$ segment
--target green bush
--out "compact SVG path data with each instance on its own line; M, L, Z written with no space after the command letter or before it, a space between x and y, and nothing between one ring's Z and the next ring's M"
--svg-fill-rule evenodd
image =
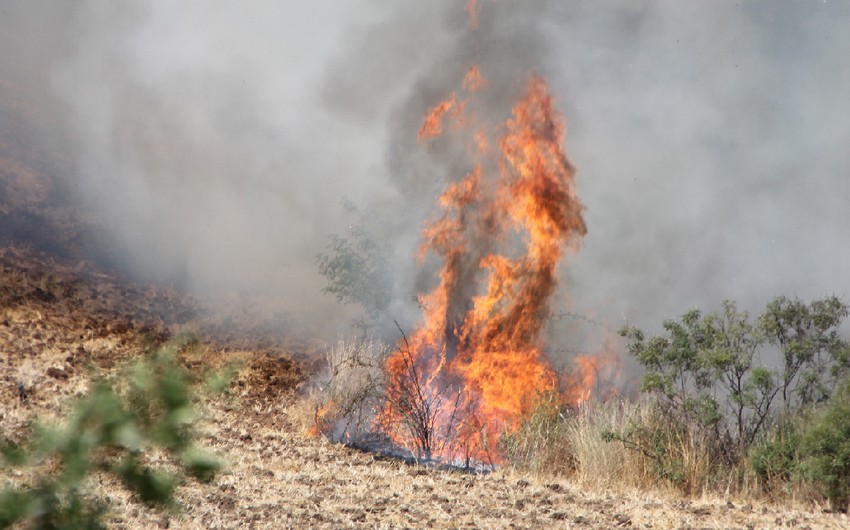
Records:
M627 327L619 332L628 340L627 349L645 369L641 390L655 396L671 424L689 425L701 430L712 441L718 457L729 466L737 466L747 455L750 448L770 431L778 421L788 421L798 412L814 403L827 401L834 391L837 379L848 371L850 345L840 337L838 331L849 308L835 296L808 302L778 297L769 303L760 318L751 320L747 312L738 310L734 302L725 301L721 312L705 314L696 309L688 311L679 320L668 320L663 323L664 334L647 338L639 328ZM759 359L775 351L781 356L781 366L774 368L759 364Z
M800 473L802 478L810 480L822 487L834 510L846 511L850 505L850 380L848 380L840 391L823 407L812 415L802 433L799 442Z
M176 362L175 356L182 344L173 342L136 363L121 377L115 380L100 378L93 382L90 393L76 402L64 424L58 427L36 426L28 440L20 444L2 440L2 465L24 468L35 472L35 478L27 485L6 484L0 492L0 529L23 521L34 528L57 529L104 528L102 519L107 507L105 502L87 493L87 482L92 473L100 471L114 475L146 505L164 507L173 506L173 491L185 474L203 480L210 480L222 465L216 458L193 445L193 430L195 389L188 372ZM171 456L180 470L174 474L144 464L145 454L156 449L163 450Z
M386 246L379 243L379 239L370 234L361 224L351 229L350 238L331 235L325 250L316 255L319 272L327 279L327 286L322 289L324 293L334 295L339 303L360 305L366 314L366 320L358 320L353 323L365 333L373 329L386 313L392 299L393 293L391 280L392 276Z
M789 422L779 425L772 435L753 447L749 455L750 466L768 490L774 490L779 486L788 488L794 483L807 483L815 485L821 494L829 500L833 510L846 512L850 498L850 379L828 402L802 410Z
M800 441L799 430L795 425L791 424L778 428L768 436L761 440L750 449L748 456L749 466L759 479L764 489L771 493L787 488L798 475L798 450Z

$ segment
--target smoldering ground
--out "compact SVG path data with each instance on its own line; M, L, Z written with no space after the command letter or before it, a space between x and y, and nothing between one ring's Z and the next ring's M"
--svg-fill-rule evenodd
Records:
M141 277L176 283L202 292L239 290L273 292L288 309L338 330L351 317L320 290L326 284L314 261L332 233L347 238L360 223L388 248L393 296L387 315L412 326L419 312L411 297L434 281L419 270L414 256L423 220L433 213L433 199L445 183L465 175L467 162L457 145L422 147L415 137L426 109L458 87L465 68L476 62L489 82L487 107L507 118L512 99L532 72L546 77L567 120L566 149L578 170L577 183L589 230L579 252L565 260L556 312L584 315L586 322L568 318L553 324L553 338L568 343L570 334L605 335L626 320L650 328L696 304L712 310L727 296L756 311L777 293L809 297L850 292L848 233L850 103L844 95L850 83L850 36L845 31L850 9L840 2L580 2L478 2L480 27L472 33L463 1L407 2L124 2L89 0L71 3L10 0L0 3L4 39L14 45L14 59L5 56L3 78L11 79L54 116L55 132L71 161L60 173L73 191L73 201L100 226L95 246L114 264Z

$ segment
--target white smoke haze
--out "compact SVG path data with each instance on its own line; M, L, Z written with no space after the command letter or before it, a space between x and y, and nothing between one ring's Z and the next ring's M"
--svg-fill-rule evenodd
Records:
M577 184L589 231L579 252L566 260L556 312L583 314L611 332L627 321L649 329L695 305L711 311L726 297L755 312L779 293L804 298L850 293L850 102L850 5L840 2L751 1L686 2L613 0L586 2L480 0L480 30L470 33L465 0L391 2L378 0L254 2L182 0L40 2L2 0L0 8L7 32L21 31L22 52L46 67L77 165L67 175L78 187L80 204L109 227L100 252L128 272L206 292L251 291L275 293L289 311L339 330L351 316L327 295L315 259L333 233L346 238L356 220L341 204L345 199L373 217L370 226L392 251L397 299L389 312L410 326L419 315L411 296L431 285L427 272L419 273L414 255L423 221L433 212L433 199L445 183L468 171L461 147L447 141L421 146L415 137L427 109L458 88L465 70L475 62L489 81L485 106L503 114L532 72L546 77L567 123L566 151L578 169ZM577 329L567 321L551 333L561 341Z
M781 294L806 298L850 293L850 249L847 244L850 237L850 158L842 147L850 136L850 101L844 95L850 83L850 36L843 30L850 16L850 5L840 2L660 2L601 2L612 9L599 9L596 3L569 3L547 28L554 39L560 39L558 65L553 67L555 92L563 95L571 125L568 146L580 169L579 187L587 208L589 235L572 271L575 304L590 311L597 308L645 326L658 327L661 318L674 316L695 305L714 310L724 298L736 299L744 307L758 312L771 297Z

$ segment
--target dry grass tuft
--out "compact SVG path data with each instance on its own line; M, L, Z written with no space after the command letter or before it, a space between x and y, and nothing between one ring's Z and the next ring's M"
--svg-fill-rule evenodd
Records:
M346 340L340 338L336 345L326 351L326 370L298 401L290 409L290 418L302 431L310 435L329 434L331 439L357 442L358 437L369 435L373 418L383 402L383 391L385 380L384 364L389 352L388 345L374 339Z
M646 481L647 470L641 458L624 451L615 444L605 441L603 437L604 433L625 426L639 411L638 405L627 401L612 401L607 402L587 401L580 404L566 427L566 437L574 452L575 470L574 477L581 483L591 487L610 487L616 484L632 486L637 486Z
M638 402L618 401L586 401L575 407L560 406L555 396L543 396L517 430L505 434L501 448L512 467L547 476L568 476L590 487L624 486L645 489L675 489L687 495L698 495L714 486L717 477L712 475L712 460L707 441L700 437L699 431L683 426L671 426L652 402L644 400Z

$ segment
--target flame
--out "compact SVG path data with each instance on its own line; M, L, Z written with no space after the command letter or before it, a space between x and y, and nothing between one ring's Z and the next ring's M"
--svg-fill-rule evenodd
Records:
M488 86L478 67L471 67L463 78L464 100L453 94L430 110L419 133L420 142L442 135L446 119L469 134L474 153L472 169L460 180L449 185L437 200L440 214L425 225L419 259L432 252L443 260L435 290L419 297L425 310L423 321L409 339L405 336L388 360L388 404L377 420L396 442L427 458L463 459L494 463L500 460L496 442L501 433L516 426L539 393L558 389L559 379L542 354L542 334L549 312L549 301L557 285L557 269L565 249L575 249L586 230L573 179L575 171L562 148L565 130L564 121L555 108L545 80L533 76L506 122L497 128L477 125L468 111L474 93ZM566 382L564 396L574 404L588 398L599 373L590 357L576 359L578 370ZM474 0L468 11L476 14Z
M453 95L449 98L441 102L430 111L423 124L418 134L418 140L421 142L425 140L439 136L443 133L442 124L445 115L453 111L457 113L459 108L456 96Z
M418 141L421 142L443 135L443 123L448 119L452 120L456 128L462 128L469 120L465 112L469 99L460 100L455 93L432 107L425 118L417 136ZM463 83L463 88L468 95L487 87L487 81L481 74L478 66L472 66L465 75ZM480 140L476 138L476 143Z
M474 31L478 29L480 22L478 17L479 7L476 0L468 0L466 7L466 11L469 16L470 20L470 29Z
M617 388L610 383L616 380L620 372L621 366L620 357L616 354L615 339L610 338L605 340L605 348L600 352L592 354L577 355L572 359L575 369L564 375L562 383L562 397L569 403L578 404L587 401L594 395L599 399L607 399L617 394Z
M314 411L313 423L306 428L306 435L312 437L317 437L321 434L327 432L330 426L329 418L331 413L335 408L335 403L331 400L329 400L319 405L318 405Z
M463 85L464 89L471 93L476 92L487 87L487 80L482 76L478 67L476 66L471 66L464 77Z

